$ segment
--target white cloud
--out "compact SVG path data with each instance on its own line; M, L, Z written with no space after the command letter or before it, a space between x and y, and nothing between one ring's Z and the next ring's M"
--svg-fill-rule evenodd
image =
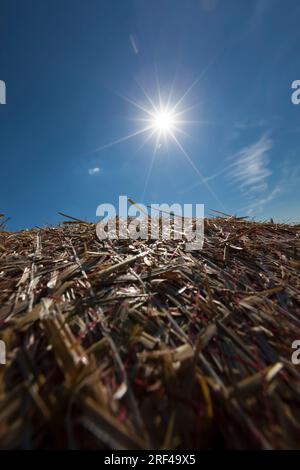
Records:
M136 35L130 34L129 38L130 40L131 45L133 50L136 55L139 53L138 45L137 44L137 40L135 36Z
M259 128L266 128L268 123L267 121L263 119L256 120L244 119L246 120L242 120L235 122L234 127L239 130L243 131L244 130Z
M300 164L295 164L295 162L287 161L276 172L274 166L272 171L270 167L270 152L273 147L273 141L266 132L256 141L233 155L227 160L228 164L203 180L209 181L224 175L241 191L243 198L244 205L238 209L238 213L250 215L257 215L263 212L267 205L272 207L272 203L281 196L295 190L300 184ZM180 192L185 193L204 183L198 181L193 185ZM269 178L272 174L275 182L272 186L269 182Z
M252 198L250 204L242 209L239 210L243 211L247 211L247 215L256 215L262 212L266 205L270 204L274 200L283 194L294 191L295 187L299 186L300 178L300 165L293 165L292 167L290 163L286 162L281 169L281 177L271 191L268 193L261 194L255 198Z
M95 175L99 173L100 172L100 168L98 167L94 167L96 168L92 168L88 170L89 175Z
M244 148L237 153L230 157L230 163L213 174L204 178L201 182L197 182L193 185L181 191L183 193L187 192L204 183L202 182L213 180L222 175L226 176L242 191L244 195L250 196L263 191L267 190L268 186L267 181L268 177L272 175L272 172L268 166L269 162L269 152L271 149L273 144L271 139L264 133L261 138L256 142Z
M272 175L272 172L268 166L269 164L269 152L272 147L272 141L265 133L258 141L244 148L234 157L235 161L232 163L230 172L228 174L234 184L235 182L241 191L246 194L257 193L267 190L268 186L268 177Z
M284 188L281 184L278 184L270 193L264 196L253 201L250 206L247 207L247 213L248 215L257 214L261 213L266 204L268 204L271 202L282 193L283 193L285 189Z

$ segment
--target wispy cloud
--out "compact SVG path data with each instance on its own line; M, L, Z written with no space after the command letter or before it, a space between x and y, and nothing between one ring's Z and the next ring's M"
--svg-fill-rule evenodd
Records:
M181 193L187 192L197 187L202 185L204 181L208 181L213 180L219 176L224 175L244 193L249 194L262 191L267 189L267 180L270 175L271 177L272 172L268 166L269 162L269 152L274 144L268 134L263 134L259 140L252 144L243 148L237 153L230 157L230 162L224 167L220 169L211 175L206 177L200 182L198 181L189 187L182 190Z
M269 167L269 152L271 149L273 144L271 138L265 133L258 141L244 148L233 157L234 160L228 173L232 183L237 184L240 190L245 194L258 193L267 190L268 186L268 177L272 175L272 172Z
M289 162L285 162L281 170L281 177L273 188L267 193L261 194L255 198L252 198L249 204L239 211L246 211L248 215L258 215L262 212L266 205L270 204L274 200L285 193L293 191L295 187L299 185L300 179L300 165L293 166Z
M130 42L131 45L133 50L136 55L139 53L138 45L137 44L137 40L135 36L136 35L130 34L129 38Z
M268 122L264 119L253 120L247 119L243 119L245 120L241 120L234 123L234 127L237 129L242 131L250 129L261 128L266 128L268 124Z
M224 176L234 187L235 191L240 192L244 205L238 209L238 213L257 216L263 212L266 207L281 196L294 190L296 186L300 184L300 164L294 164L290 161L286 161L276 172L274 166L271 168L270 153L274 146L274 142L271 138L269 133L263 133L260 138L251 144L242 148L241 150L229 157L227 165L217 171L209 176L205 177L205 181L209 181ZM188 192L204 183L199 181L191 186L181 191L181 193ZM271 184L269 180L272 174L275 183Z
M267 194L263 196L252 201L250 205L245 209L247 209L247 213L248 215L257 214L261 213L266 205L272 202L277 197L285 191L285 189L283 185L282 184L278 184Z
M100 172L100 168L98 167L94 167L96 168L92 168L88 170L89 175L95 175L99 173Z

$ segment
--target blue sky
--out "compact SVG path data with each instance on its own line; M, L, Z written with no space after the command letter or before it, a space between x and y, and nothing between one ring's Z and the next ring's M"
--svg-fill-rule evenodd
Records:
M291 83L300 78L300 2L296 0L105 0L0 0L0 80L6 81L7 105L0 105L0 148L1 164L0 211L11 217L8 228L15 230L56 223L61 219L56 212L61 211L77 217L95 220L96 207L102 203L117 204L119 195L124 194L141 203L204 203L206 208L264 219L272 217L282 221L299 221L300 179L300 106L291 103ZM146 124L141 119L148 115L130 102L136 102L149 109L145 91L157 107L159 102L158 89L164 106L173 85L173 92L170 102L172 106L190 89L178 106L179 111L189 108L181 118L191 122L178 125L180 129L174 133L182 150L170 135L160 141L153 160L157 132L145 144L149 131L114 145L109 144L141 129Z

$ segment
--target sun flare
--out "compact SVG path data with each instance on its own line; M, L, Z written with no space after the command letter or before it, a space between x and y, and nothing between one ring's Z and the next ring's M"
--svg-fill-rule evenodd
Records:
M174 128L175 122L175 116L171 111L165 110L163 109L155 114L153 120L153 127L156 131L161 132L170 132Z
M180 135L189 136L184 130L185 126L191 124L202 124L206 121L192 121L185 118L187 112L198 106L199 102L187 108L182 108L183 102L194 86L200 81L201 74L186 90L176 101L173 101L173 89L174 81L171 87L167 99L163 101L160 87L157 78L157 101L150 95L145 90L139 83L139 85L144 95L145 99L144 103L139 103L125 96L121 97L135 107L141 115L133 120L140 124L136 130L131 133L99 147L90 152L90 155L114 145L123 143L137 136L146 135L145 139L138 149L139 151L149 141L153 142L153 150L143 190L142 201L144 198L153 167L156 156L160 149L168 148L168 143L173 142L183 155L200 179L200 182L205 185L208 190L221 207L225 208L217 196L194 162L192 158L183 146L180 140Z

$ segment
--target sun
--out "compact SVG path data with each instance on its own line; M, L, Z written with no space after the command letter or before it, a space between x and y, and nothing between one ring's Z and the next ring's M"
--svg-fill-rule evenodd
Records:
M134 131L109 143L96 148L86 155L90 155L110 147L114 145L123 143L142 134L147 135L138 150L141 150L144 145L150 140L154 143L152 155L143 190L142 199L144 198L156 156L158 152L161 148L168 148L169 141L174 143L183 155L200 179L201 183L205 185L208 190L220 206L224 208L224 206L214 192L189 154L185 149L180 141L180 135L190 136L183 129L186 125L193 124L198 124L202 125L206 121L200 121L190 120L185 118L186 113L199 105L199 102L187 108L182 108L182 104L195 85L200 81L202 74L199 76L174 103L173 98L174 92L173 88L174 80L166 100L164 102L158 80L156 76L157 88L157 100L150 96L138 82L138 84L144 95L145 99L144 103L139 103L125 96L120 96L133 106L141 114L132 120L139 122L138 128Z
M166 109L163 109L154 114L153 121L153 129L161 133L162 132L166 132L164 133L171 132L174 128L176 119L175 114L170 111Z

